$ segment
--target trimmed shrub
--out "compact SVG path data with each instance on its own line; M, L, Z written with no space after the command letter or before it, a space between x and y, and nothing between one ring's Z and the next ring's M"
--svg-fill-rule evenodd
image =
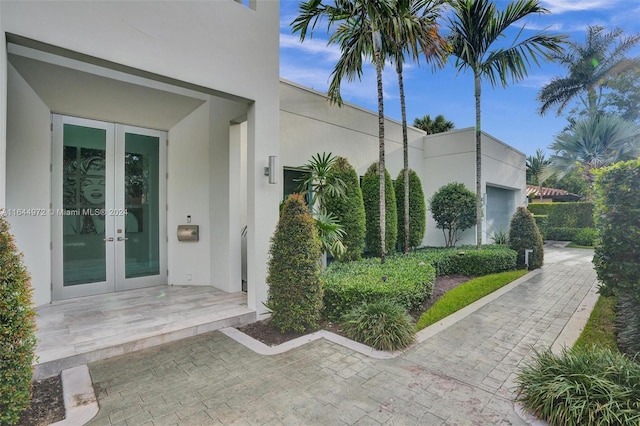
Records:
M410 169L409 172L409 231L408 246L412 248L420 246L426 230L426 209L424 193L422 187L421 182L416 172ZM403 251L404 245L404 169L402 169L399 174L395 182L395 190L397 206L397 230L399 251Z
M625 293L619 296L616 308L615 325L618 348L624 353L632 357L634 357L640 354L640 311L638 308L638 299L631 296Z
M640 299L640 269L637 264L640 257L640 226L638 222L640 215L640 160L619 163L597 171L595 185L596 221L599 237L599 241L595 248L595 254L594 261L598 277L603 283L604 291L613 292L620 290L627 291L632 295Z
M268 292L268 299L265 305L271 312L271 323L282 332L290 331L303 332L309 329L317 329L322 307L322 289L319 277L321 249L315 222L311 215L303 197L299 194L293 194L285 201L271 244L267 281L269 285Z
M423 261L433 265L436 272L436 276L440 276L458 274L469 276L481 276L516 269L517 252L507 247L485 245L480 249L473 247L466 247L458 249L430 249L417 251L416 255L423 259Z
M344 254L340 256L340 260L356 260L360 259L364 250L364 241L366 229L364 204L358 176L355 170L344 157L337 157L333 164L332 169L334 176L342 180L346 186L344 196L342 197L327 195L325 198L325 207L327 211L335 215L345 233L342 238L342 242L346 250Z
M541 215L533 214L534 219L544 241L545 240L549 240L551 238L547 238L547 230L548 216L546 215Z
M549 350L535 353L534 359L524 366L516 380L518 387L518 400L523 403L527 410L553 425L636 425L640 423L640 365L620 354L613 353L610 349L587 348L575 348L571 350L565 349L558 357Z
M518 207L512 218L510 225L509 238L509 247L517 252L517 266L525 268L525 249L533 249L533 253L529 254L529 269L535 269L540 268L543 264L544 251L543 250L543 241L532 215L525 207Z
M354 307L365 302L371 303L383 300L392 301L399 304L406 310L410 310L420 305L431 296L435 279L435 271L433 266L418 257L411 255L407 256L390 256L383 265L377 258L365 259L357 262L339 263L333 263L322 274L324 285L324 297L325 315L328 319L337 320Z
M549 240L558 241L573 241L577 233L584 229L589 229L587 228L559 227L554 227L548 226L546 229L545 239Z
M461 183L454 182L443 186L437 190L435 194L429 199L430 209L438 229L442 228L446 247L454 246L457 240L457 232L466 230L476 224L476 196Z
M5 218L0 215L0 424L15 424L23 410L29 406L31 397L32 365L35 359L34 352L36 344L35 329L35 312L32 302L32 290L29 276L22 262L22 257L16 247L12 236L9 231L9 225Z
M593 228L583 228L576 232L572 241L576 244L583 246L593 246L596 240L597 236L597 230Z
M381 252L380 245L380 219L379 196L379 184L378 163L373 163L362 178L362 190L366 219L366 236L365 238L367 251L375 256L379 256ZM387 171L385 169L385 206L386 210L385 253L394 253L397 239L397 215L395 193L391 179Z
M413 342L415 329L411 318L403 307L396 303L386 300L382 300L375 302L362 304L353 309L343 316L342 323L348 337L379 350L385 350L392 351L405 348Z
M594 222L593 215L594 207L593 203L585 202L558 202L554 203L530 203L527 208L534 215L548 215L548 226L553 227L584 228L594 227Z

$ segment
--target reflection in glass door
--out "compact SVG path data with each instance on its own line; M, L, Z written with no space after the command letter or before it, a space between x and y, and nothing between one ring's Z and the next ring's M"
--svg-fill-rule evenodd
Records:
M54 300L155 285L166 284L166 209L160 207L166 205L165 191L166 135L162 132L75 118L54 115L53 161L52 174L52 248Z

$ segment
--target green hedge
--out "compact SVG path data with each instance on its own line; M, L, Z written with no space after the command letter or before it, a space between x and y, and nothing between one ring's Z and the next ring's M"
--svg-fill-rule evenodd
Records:
M545 228L544 239L548 240L559 241L573 241L578 233L583 229L589 229L587 228L563 227L549 227Z
M564 203L529 203L528 210L535 216L540 215L544 215L548 216L548 227L583 228L594 227L594 222L593 215L594 207L593 203L585 202L568 202Z
M435 279L435 270L433 266L416 256L390 256L383 265L377 258L367 259L345 263L335 263L331 265L323 272L325 316L332 320L337 320L354 307L364 303L370 303L385 300L395 302L409 310L418 306L431 296Z
M535 221L541 235L543 239L549 239L545 237L547 236L546 235L548 220L548 216L547 215L543 215L533 214L533 217Z
M447 249L424 249L416 251L416 256L418 256L425 262L432 264L435 268L436 272L436 276L441 276L455 274L459 274L469 276L481 276L515 269L517 253L505 246L493 245L485 245L480 251L474 247L466 247Z

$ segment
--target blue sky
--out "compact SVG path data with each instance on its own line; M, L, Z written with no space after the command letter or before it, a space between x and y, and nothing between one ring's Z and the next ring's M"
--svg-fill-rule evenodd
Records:
M536 98L539 90L555 76L565 76L565 71L554 63L542 63L540 67L532 66L528 78L504 88L500 85L493 89L489 83L483 83L482 106L482 129L528 155L533 155L538 147L546 150L566 124L566 117L557 117L554 110L542 117L538 113L539 104ZM415 118L430 114L432 118L439 114L454 122L457 128L473 127L475 123L475 112L472 75L468 72L457 73L451 58L445 69L435 71L428 65L405 65L404 72L408 123L412 123ZM568 34L571 40L584 42L587 25L602 25L608 30L621 27L627 35L640 33L640 0L544 0L540 3L552 13L532 16L522 22L525 26L524 37L544 29L551 32ZM290 24L297 15L299 0L281 0L280 25L280 77L326 93L330 75L340 53L336 46L327 46L326 26L318 26L312 37L300 43L298 35L291 35ZM375 69L366 67L362 79L351 83L343 82L341 92L344 101L377 112L377 99ZM385 115L399 121L401 117L397 79L394 67L386 67L383 76L385 98ZM498 9L503 9L508 1L497 0ZM640 48L636 48L630 55L640 55Z

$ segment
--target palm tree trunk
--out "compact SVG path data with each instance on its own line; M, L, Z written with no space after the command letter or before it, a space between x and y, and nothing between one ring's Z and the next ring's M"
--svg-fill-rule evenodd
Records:
M481 85L480 70L474 70L475 95L476 111L476 126L475 131L476 153L476 245L478 249L482 247L482 225L483 213L482 190L482 182L481 145Z
M408 140L407 129L406 108L402 69L402 63L398 59L396 66L398 77L400 98L402 119L403 143L403 151L404 169L403 173L404 189L404 225L403 229L404 235L403 253L407 254L409 250L409 175L408 152Z
M385 193L385 153L384 130L384 114L383 95L382 72L382 68L379 49L375 49L375 63L377 79L378 101L379 140L379 161L378 165L379 179L379 208L380 216L379 220L380 234L380 260L383 265L386 257L386 216ZM375 30L374 35L375 38Z

